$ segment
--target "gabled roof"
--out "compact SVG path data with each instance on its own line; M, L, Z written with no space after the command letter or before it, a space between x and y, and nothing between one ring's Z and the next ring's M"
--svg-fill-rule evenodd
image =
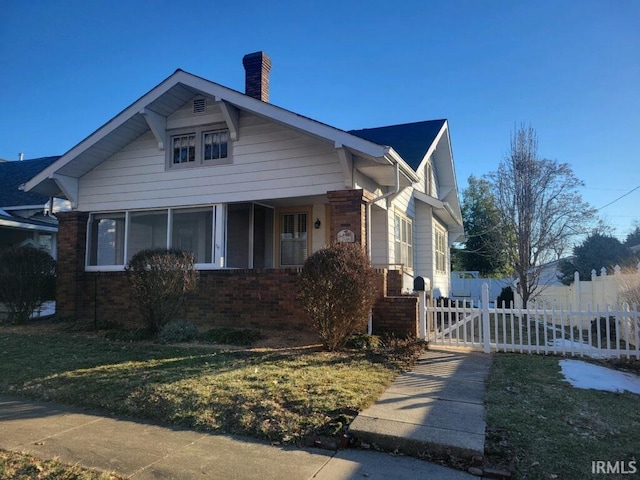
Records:
M0 162L0 207L43 205L50 199L47 196L35 193L24 191L18 188L30 179L49 166L59 158L59 156L52 156L28 160Z
M26 189L50 196L62 196L72 201L77 201L79 178L148 130L161 130L162 122L171 114L197 95L206 95L225 105L225 109L232 112L236 109L247 111L333 143L336 147L368 162L385 168L376 170L377 178L373 178L381 185L394 185L394 164L399 164L404 186L417 180L415 172L392 147L373 142L252 97L181 70L178 70L62 156L54 163L26 183ZM345 173L351 175L347 160L342 161Z
M347 131L350 133L359 137L381 145L386 145L391 147L415 170L417 170L425 155L446 123L446 119L435 120L419 122Z

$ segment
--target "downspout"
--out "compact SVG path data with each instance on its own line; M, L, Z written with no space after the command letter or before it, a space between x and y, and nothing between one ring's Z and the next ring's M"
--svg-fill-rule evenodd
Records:
M398 193L400 189L399 170L400 167L398 162L395 162L395 184L393 190L387 192L367 202L366 211L367 244L367 249L369 260L371 261L372 252L371 229L371 210L372 204ZM368 324L368 334L372 335L372 312L370 310Z

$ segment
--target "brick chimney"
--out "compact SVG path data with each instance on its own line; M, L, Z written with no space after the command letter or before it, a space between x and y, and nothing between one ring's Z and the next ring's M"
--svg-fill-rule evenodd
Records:
M245 70L245 94L265 102L269 102L269 74L271 67L271 59L262 51L248 54L243 57L243 63Z

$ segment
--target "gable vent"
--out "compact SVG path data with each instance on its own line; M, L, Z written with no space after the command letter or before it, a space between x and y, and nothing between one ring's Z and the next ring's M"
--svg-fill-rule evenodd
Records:
M204 98L197 98L193 100L193 113L202 113L205 111L206 105L206 99Z

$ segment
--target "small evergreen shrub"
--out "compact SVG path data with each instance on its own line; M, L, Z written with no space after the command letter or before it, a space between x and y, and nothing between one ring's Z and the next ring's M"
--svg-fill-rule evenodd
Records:
M264 337L260 331L248 329L237 329L225 327L208 330L200 336L200 340L209 343L242 346L248 346L252 345L259 340L263 339Z
M506 307L510 307L514 301L514 294L513 289L509 286L505 286L501 291L497 299L497 304L498 308Z
M199 334L197 327L191 321L180 320L182 321L174 321L170 322L163 327L158 336L158 341L163 344L188 342L196 340Z
M196 289L198 277L198 273L194 266L194 257L193 253L169 249L146 249L135 254L126 268L127 275L130 283L133 297L151 333L158 334L165 325L177 317L183 307L186 295Z
M24 323L28 321L34 310L45 301L54 298L55 284L55 273L56 263L49 253L41 249L28 246L24 247L11 247L0 250L0 303L4 304L8 311L8 321L14 323Z
M377 295L376 284L376 275L361 245L348 243L338 243L315 252L307 258L298 281L299 297L303 307L324 344L331 351L344 347L350 336L364 330L368 322L369 314Z

